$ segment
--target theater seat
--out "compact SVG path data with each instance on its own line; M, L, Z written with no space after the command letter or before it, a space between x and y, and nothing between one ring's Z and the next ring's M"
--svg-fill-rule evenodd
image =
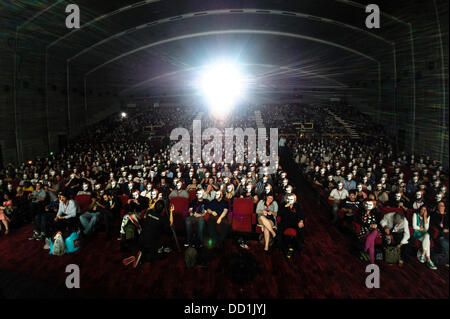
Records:
M126 195L119 195L117 196L121 202L122 210L121 208L120 217L122 218L125 214L126 213L124 207L127 205L129 197Z
M172 197L170 200L170 204L174 206L174 225L176 230L184 230L185 228L185 221L189 213L189 199L184 197Z
M83 195L79 195L75 196L75 199L74 199L79 206L81 210L81 213L85 213L88 210L91 198L91 196L86 194L81 194Z
M292 228L288 228L282 233L285 235L291 237L296 237L297 233L296 229Z
M252 199L246 198L235 198L233 202L232 221L232 230L234 231L247 232L251 232L254 218L251 217L254 215L254 203Z
M196 198L196 194L197 190L193 189L194 190L190 190L188 191L189 197L189 202L191 202L195 200Z

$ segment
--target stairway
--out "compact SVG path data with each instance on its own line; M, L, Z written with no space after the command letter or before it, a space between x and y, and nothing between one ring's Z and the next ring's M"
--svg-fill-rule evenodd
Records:
M360 139L360 136L356 130L348 123L340 117L328 109L325 110L339 123L344 127L352 139Z

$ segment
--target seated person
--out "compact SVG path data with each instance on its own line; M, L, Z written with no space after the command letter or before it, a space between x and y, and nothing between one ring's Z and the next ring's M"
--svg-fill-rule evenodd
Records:
M76 218L80 213L80 208L77 203L73 200L69 198L69 192L64 192L59 194L59 207L56 216L53 221L50 228L52 229L51 234L51 240L57 232L62 232L64 238L72 231L76 224Z
M395 194L394 198L391 199L388 204L389 207L397 208L401 208L405 214L408 209L408 208L406 205L406 200L403 198L401 193L395 193Z
M9 209L12 209L12 199L9 198L9 194L5 192L3 196L4 198L3 204L0 207L0 220L4 226L5 228L5 234L6 236L9 232L9 227L10 219L5 211Z
M440 201L437 208L431 218L432 225L438 230L437 242L438 242L445 256L446 262L446 267L449 267L449 221L448 212L445 206L445 201Z
M389 200L389 198L388 191L384 188L386 184L384 184L380 182L380 183L377 184L376 188L373 193L378 203L380 203L384 206Z
M332 217L333 215L332 223L336 223L338 220L338 213L337 213L341 204L341 202L347 198L349 194L347 190L343 188L345 187L343 182L338 182L337 187L338 188L333 189L330 194L328 199L333 202L332 209Z
M276 232L275 234L274 228L276 228L276 222L277 224L276 218L278 211L278 205L276 201L274 201L273 193L269 193L264 196L264 198L259 201L256 208L257 219L259 225L263 226L263 230L265 242L264 252L268 253L269 249L270 234L274 239L276 236Z
M366 258L366 252L369 251L371 264L374 264L375 260L375 242L376 238L379 234L378 228L379 220L379 215L377 210L372 200L366 200L364 203L364 212L357 217L359 217L357 221L360 226L360 232L357 234L358 238L363 239L365 243L362 255Z
M31 199L31 209L33 216L34 222L34 226L33 235L30 239L41 240L45 238L47 230L46 228L47 222L47 216L45 212L45 207L47 196L45 192L41 187L41 183L37 182L35 186L37 188L28 195L29 199Z
M230 230L230 226L228 222L227 216L229 209L228 203L223 199L223 195L222 191L218 190L215 192L216 198L207 204L207 210L209 217L206 223L208 235L217 246L218 247L222 247L224 240L228 234ZM220 225L220 230L218 230L218 225Z
M365 192L363 188L363 184L358 184L356 188L356 197L359 202L363 202L367 197L367 193Z
M424 204L425 206L423 192L421 191L417 191L416 194L416 198L413 203L412 206L413 209L416 210L420 209Z
M342 204L341 208L344 212L345 217L343 218L352 221L354 216L360 208L361 204L357 199L355 190L350 190L349 195L349 197L343 201L342 200Z
M417 255L418 259L421 263L426 263L429 268L435 271L437 268L434 264L431 259L431 238L428 232L430 224L430 217L428 215L427 206L423 205L413 214L412 222L412 226L414 231L413 235L414 239L422 242L422 252Z
M289 228L294 228L297 234L295 240L297 247L296 247L299 252L302 250L304 242L304 221L305 217L303 212L301 211L297 202L296 196L294 194L290 194L287 199L286 205L281 208L280 213L281 220L278 226L278 230L280 235L279 240L280 248L285 252L287 248L285 239L284 231Z
M86 182L85 181L82 185L82 188L79 192L78 190L77 196L80 195L91 195L90 184Z
M383 229L385 234L384 239L385 244L391 246L396 246L400 249L400 253L399 266L402 267L407 256L408 241L410 237L409 225L407 220L402 213L397 213L393 212L385 215L381 221L380 224Z
M169 199L171 199L173 197L180 197L189 198L189 195L187 191L183 189L182 188L182 183L181 181L177 181L176 185L176 189L173 190L169 195Z
M126 266L132 262L135 269L141 262L151 262L157 260L161 256L158 252L160 246L159 242L163 233L170 233L170 229L173 224L173 214L174 208L171 204L169 216L166 212L166 207L164 201L161 200L156 203L153 209L146 212L141 233L138 240L138 248L139 250L136 256L132 256L123 260L123 262Z
M205 223L204 216L207 211L207 204L203 197L204 189L198 189L196 195L196 199L191 202L189 206L189 215L185 222L186 224L187 242L184 246L191 246L194 244L192 236L192 228L193 224L197 224L197 235L198 243L201 247L203 244L203 235Z
M93 197L91 197L89 205L87 211L80 216L80 222L83 227L83 231L85 235L90 234L99 217L101 213L100 213L99 209L101 204L100 202L102 197L98 191Z
M146 208L143 197L141 197L138 190L134 190L132 198L128 199L127 205L124 207L127 212L122 219L120 231L120 236L117 240L122 240L123 238L137 240L136 232L138 234L141 232L140 217L141 212Z

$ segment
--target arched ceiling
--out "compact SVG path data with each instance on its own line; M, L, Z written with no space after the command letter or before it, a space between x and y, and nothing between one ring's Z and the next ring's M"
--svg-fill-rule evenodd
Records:
M81 10L81 29L69 30L64 27L66 1L49 1L43 2L17 1L21 6L4 6L1 12L16 15L8 27L13 30L18 26L19 47L25 47L30 40L46 52L49 71L61 68L61 63L69 65L69 75L72 83L80 83L79 79L85 79L88 87L108 86L114 92L123 96L144 96L190 92L193 79L201 66L220 57L234 60L256 79L252 92L277 92L318 89L337 91L361 89L355 82L365 81L380 89L380 79L385 77L394 78L395 44L399 33L389 32L393 29L408 32L405 24L388 15L399 10L391 1L381 8L386 13L382 30L366 29L364 7L357 2L339 0L269 1L203 1L199 0L179 1L161 0L135 1L79 0L78 4Z

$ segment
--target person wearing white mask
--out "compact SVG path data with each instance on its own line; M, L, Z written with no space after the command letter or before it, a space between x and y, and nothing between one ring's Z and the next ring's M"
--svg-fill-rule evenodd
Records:
M407 214L406 213L408 209L407 205L406 196L400 192L395 192L392 197L388 204L389 207L397 208L401 208L405 214Z
M384 188L382 183L381 182L377 184L375 189L373 192L373 194L375 195L375 199L381 204L384 205L389 201L389 196L387 190Z
M408 183L406 189L408 194L413 194L418 191L419 185L419 177L416 175L414 175L410 181Z
M346 177L346 180L343 181L344 184L344 188L348 191L356 189L356 183L353 179L353 175L352 173L348 173Z
M424 201L423 195L422 191L417 191L415 194L415 199L412 205L412 208L415 210L417 210L425 204Z
M173 197L180 197L189 198L189 194L186 190L182 188L183 185L181 181L177 181L175 189L169 194L169 199L171 199Z
M284 235L285 229L291 228L295 229L296 233L295 241L296 247L295 247L297 252L301 252L304 246L305 219L305 215L298 205L296 195L290 194L287 198L287 200L280 210L279 214L281 218L280 222L277 228L277 230L280 235L278 241L278 245L286 255L288 248L286 240L288 236Z
M150 201L151 196L151 192L153 188L151 183L148 183L145 187L145 189L141 192L141 196L149 199Z
M143 198L138 190L133 190L133 191L125 206L126 213L122 219L120 230L120 236L117 240L127 239L131 245L137 241L137 235L141 233L140 216L141 214L146 208Z
M356 195L357 199L359 202L363 202L367 197L367 193L364 190L364 184L361 183L357 185L356 190Z
M225 197L228 201L229 199L231 202L234 197L235 196L234 185L230 183L231 184L224 184L225 186ZM232 209L232 207L229 208Z
M71 173L70 176L69 180L65 185L65 191L66 191L70 194L68 195L76 196L76 195L81 189L82 184L81 179L78 174L74 173Z
M375 264L375 241L380 233L378 229L379 227L380 217L374 203L370 200L366 200L363 205L365 211L361 214L358 214L358 218L357 222L360 226L360 230L357 237L361 239L365 242L363 250L361 255L362 259L368 260L369 258L371 264ZM367 256L367 251L369 251L369 256Z
M88 183L84 183L82 185L82 189L77 193L77 197L79 195L91 195L91 191L90 186Z
M189 205L189 215L186 219L185 223L186 227L187 241L184 246L197 246L201 248L204 243L204 234L205 222L204 217L207 211L207 204L203 197L204 189L198 189L196 193L196 197ZM197 241L196 243L193 237L193 228L194 224L197 224Z

